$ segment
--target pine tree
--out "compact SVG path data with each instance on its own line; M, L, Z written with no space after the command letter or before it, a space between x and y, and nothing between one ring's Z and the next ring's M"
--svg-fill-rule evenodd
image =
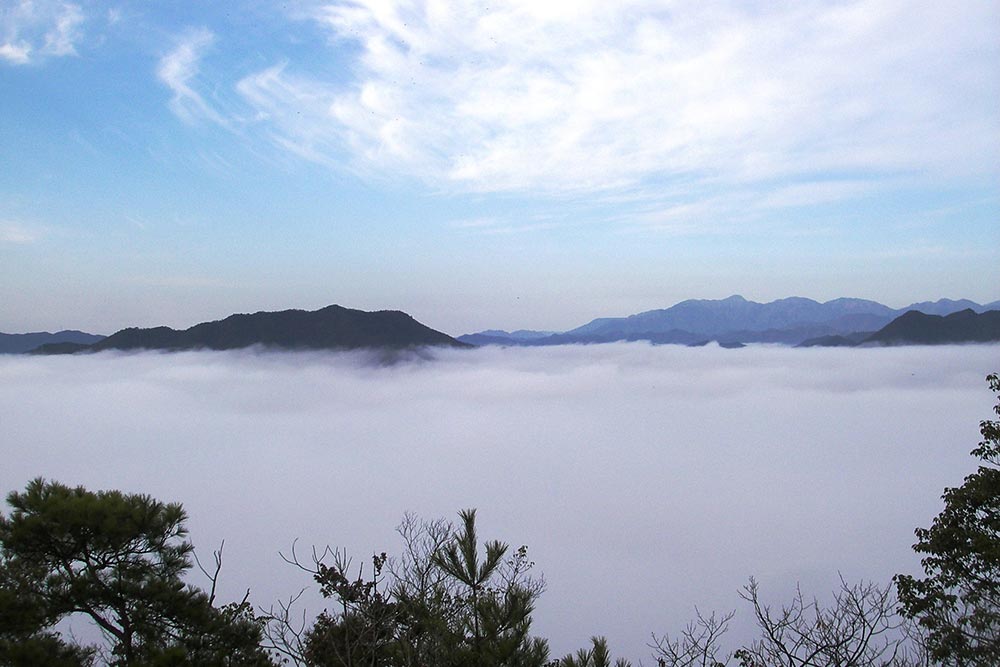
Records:
M211 596L181 580L191 565L192 545L186 539L186 514L179 504L165 504L146 495L124 494L119 491L90 492L81 487L73 488L38 478L29 483L24 492L12 492L6 500L13 509L9 516L0 516L0 568L3 572L0 619L18 614L13 606L29 600L33 613L26 617L33 626L19 629L33 637L55 639L50 627L66 616L80 613L98 625L110 642L107 650L111 664L128 666L144 664L263 665L271 663L259 645L260 630L246 602L217 609ZM0 634L19 631L6 623Z

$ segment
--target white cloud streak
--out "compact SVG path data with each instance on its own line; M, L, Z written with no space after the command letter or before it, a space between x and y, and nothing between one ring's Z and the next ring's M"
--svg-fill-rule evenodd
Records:
M27 64L30 60L31 46L25 42L15 44L9 43L0 44L0 57L9 62L15 64Z
M269 137L280 147L301 158L333 166L336 162L335 157L342 143L338 136L328 125L317 121L326 115L332 92L325 84L301 79L286 72L287 63L282 63L241 79L236 87L241 96L255 111L252 122L264 127Z
M205 353L0 358L0 441L5 444L0 496L39 476L94 488L119 488L185 504L194 540L203 554L227 540L220 599L240 597L249 585L254 603L267 605L312 583L275 555L292 543L343 546L360 561L373 551L399 551L392 529L408 509L428 518L452 517L459 508L479 507L482 536L526 545L549 583L535 615L535 631L550 638L556 656L584 645L591 634L606 634L616 652L634 660L648 657L649 632L680 631L696 604L704 610L740 607L736 591L754 574L771 601L785 600L798 579L806 592L821 595L835 587L838 575L887 582L893 573L917 569L912 532L939 512L941 488L958 484L976 463L968 455L994 402L982 378L997 365L997 346L822 350L752 347L741 350L624 344L603 346L439 352L434 361L367 366L364 355Z
M993 102L998 95L998 11L993 3L964 3L959 6L889 0L752 5L738 2L686 3L627 1L469 3L355 1L318 6L309 13L339 47L355 47L356 59L340 64L354 75L349 84L336 84L304 69L282 64L244 79L239 86L247 102L271 121L276 140L312 159L351 160L358 170L408 175L444 189L572 194L635 189L678 195L708 186L732 188L792 177L828 198L840 178L914 174L929 178L994 175L1000 154L1000 128Z
M64 2L53 2L45 0L21 0L0 11L0 60L13 65L25 65L38 62L50 57L77 55L76 47L83 36L81 25L85 19L84 13L78 5Z
M215 35L205 27L188 29L179 36L172 50L160 59L157 69L157 78L174 93L170 103L171 110L185 122L192 123L205 119L224 126L228 125L227 119L208 103L196 89L196 81L199 74L200 61L206 52L215 42Z
M38 230L17 222L11 221L0 220L0 243L19 244L26 244L36 242L40 237Z

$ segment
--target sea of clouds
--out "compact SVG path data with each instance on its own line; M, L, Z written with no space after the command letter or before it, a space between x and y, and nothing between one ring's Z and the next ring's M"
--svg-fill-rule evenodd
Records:
M427 518L453 517L459 508L478 507L480 536L527 546L548 584L535 613L535 633L548 637L557 656L583 646L593 634L607 635L615 654L648 662L650 633L677 632L700 610L739 610L731 641L748 640L751 620L736 592L754 575L767 602L781 603L800 581L805 594L827 595L842 577L887 583L895 572L916 572L913 528L927 525L940 508L943 487L958 485L976 464L969 454L994 401L983 376L1000 368L998 346L913 347L885 349L692 348L630 344L436 352L393 360L366 355L256 352L99 355L59 357L0 356L0 493L18 489L36 475L94 490L116 488L183 503L190 515L191 539L204 557L226 539L220 597L238 600L249 587L253 603L265 608L313 583L278 557L297 539L303 552L311 545L345 547L359 565L375 551L395 552L401 543L394 530L405 511ZM306 606L314 614L318 601L306 594Z

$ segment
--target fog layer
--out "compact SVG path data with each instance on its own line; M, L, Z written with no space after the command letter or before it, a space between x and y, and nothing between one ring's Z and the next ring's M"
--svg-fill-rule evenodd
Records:
M379 365L365 355L256 353L108 354L74 357L0 357L0 491L6 494L38 476L95 489L118 488L185 504L195 546L205 555L226 539L221 597L239 598L248 586L254 603L266 607L312 582L277 556L292 543L344 546L361 562L374 551L398 551L394 528L407 510L426 518L453 517L459 508L478 507L481 536L526 545L548 584L535 615L537 633L549 638L555 655L583 646L591 634L606 634L616 654L645 659L650 632L678 632L695 611L742 609L736 591L754 574L767 600L781 602L799 580L808 594L829 592L842 576L887 582L894 572L916 570L912 529L927 525L939 509L942 487L957 485L976 463L967 454L979 440L978 421L989 417L993 399L982 378L1000 366L1000 347L988 346L834 350L752 347L740 350L618 344L600 346L434 352L433 357ZM733 640L744 639L745 624L736 624Z

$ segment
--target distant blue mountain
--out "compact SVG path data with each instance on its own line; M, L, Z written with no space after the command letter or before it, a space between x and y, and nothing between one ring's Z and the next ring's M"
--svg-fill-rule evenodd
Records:
M519 345L547 338L557 333L550 331L519 330L511 332L503 330L492 329L476 333L463 335L455 338L461 342L477 346L490 345Z
M913 304L901 310L902 312L917 311L929 315L947 316L953 313L968 309L978 313L984 311L997 309L996 304L1000 302L994 302L993 307L989 304L981 305L966 299L953 300L944 298L934 302L927 301Z
M808 298L792 297L761 304L735 295L721 300L685 300L669 308L648 311L625 317L598 318L584 325L562 333L526 338L518 338L498 330L460 336L459 340L475 345L543 345L641 340L657 343L692 344L712 339L727 344L754 342L797 344L807 340L838 336L853 342L860 338L858 332L870 333L879 330L907 311L914 310L936 315L945 315L968 309L978 313L993 309L999 302L983 305L965 299L915 303L903 309L894 309L874 301L851 298L840 298L821 303Z
M90 345L103 340L104 336L73 330L64 330L55 333L39 332L16 334L0 333L0 353L16 354L26 352L45 344L63 344Z
M738 294L721 300L686 300L666 309L649 311L623 318L601 318L565 333L578 336L653 333L674 330L681 330L712 336L738 331L757 332L788 329L824 323L833 323L835 329L852 330L864 316L871 322L887 323L895 315L892 309L876 302L859 299L838 299L824 303L801 297L791 297L767 303L750 302ZM838 326L836 321L847 318Z
M550 331L541 331L521 329L512 332L508 332L503 330L494 330L481 331L482 334L496 337L509 338L523 340L527 340L543 338L558 332Z

